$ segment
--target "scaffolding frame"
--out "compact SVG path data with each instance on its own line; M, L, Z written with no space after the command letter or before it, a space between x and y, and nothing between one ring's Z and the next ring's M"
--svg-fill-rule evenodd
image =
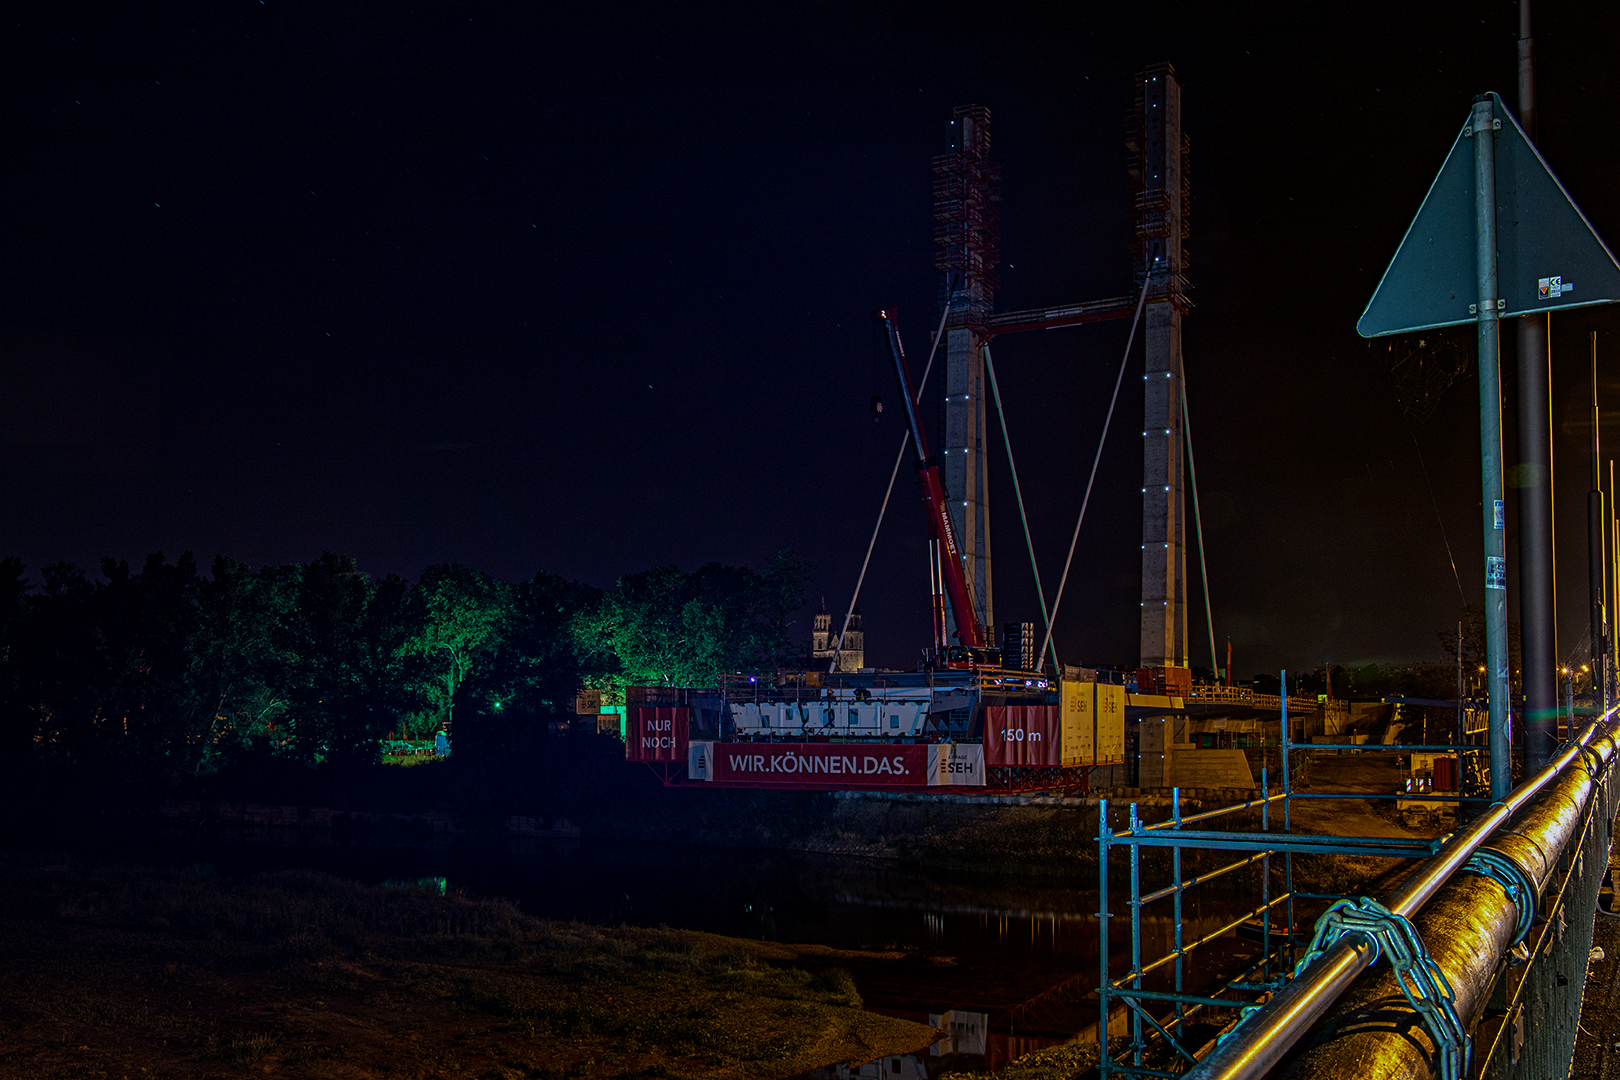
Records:
M1261 767L1259 798L1184 817L1179 786L1170 788L1170 818L1150 824L1143 821L1137 801L1129 803L1125 829L1110 826L1108 800L1098 803L1099 970L1098 1073L1101 1080L1117 1074L1133 1077L1177 1077L1180 1072L1151 1066L1145 1060L1155 1039L1167 1044L1173 1062L1184 1069L1199 1059L1184 1037L1194 1016L1206 1010L1227 1009L1242 1013L1258 1007L1292 977L1297 959L1295 945L1301 943L1295 916L1295 901L1337 901L1348 895L1295 891L1293 873L1294 854L1356 855L1392 859L1422 858L1436 853L1444 839L1337 836L1292 833L1293 799L1388 800L1456 803L1488 804L1490 798L1477 795L1347 792L1300 793L1292 790L1289 754L1294 748L1340 752L1452 752L1459 756L1459 785L1465 753L1488 748L1465 745L1295 744L1291 741L1286 695L1282 697L1279 738L1281 791L1271 792L1268 767ZM1258 863L1262 869L1260 903L1189 944L1183 937L1183 896L1187 890ZM1195 994L1185 992L1185 957L1254 919L1260 922L1260 956L1213 991ZM1111 910L1109 854L1120 847L1128 850L1130 939L1129 970L1113 976L1109 926L1115 915ZM1141 936L1143 906L1168 899L1173 903L1173 944L1170 952L1144 963ZM1144 894L1140 880L1143 848L1168 848L1171 853L1171 884ZM1245 857L1188 879L1183 878L1183 849L1230 851ZM1260 832L1188 828L1254 810L1260 813ZM1129 1043L1117 1060L1111 1047L1110 1012L1115 1003L1126 1006ZM1146 990L1144 976L1170 966L1173 990ZM1271 859L1278 854L1284 860L1283 892L1272 897ZM1279 906L1285 910L1283 934L1272 934L1272 915ZM1282 831L1272 832L1271 804L1281 803ZM1160 1020L1147 1009L1149 1001L1172 1007Z

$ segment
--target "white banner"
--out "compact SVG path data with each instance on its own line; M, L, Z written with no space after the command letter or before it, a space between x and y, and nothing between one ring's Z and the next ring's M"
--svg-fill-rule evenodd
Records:
M687 779L707 781L712 780L713 776L711 767L713 742L704 741L693 741L688 744L688 768Z
M928 785L933 786L985 786L984 748L979 744L940 743L928 745Z

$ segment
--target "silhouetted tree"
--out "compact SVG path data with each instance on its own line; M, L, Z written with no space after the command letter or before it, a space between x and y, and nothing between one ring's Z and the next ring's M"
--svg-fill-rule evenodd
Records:
M277 753L311 765L332 761L350 764L376 761L380 740L402 712L417 704L402 670L400 651L407 634L405 606L408 584L393 574L373 583L355 564L354 558L327 553L309 564L269 568L259 573L272 587L287 591L289 602L276 604L274 663L267 675L286 700L285 725L272 735Z
M478 571L454 564L428 566L406 597L407 633L398 648L398 657L417 684L425 706L407 718L406 725L412 734L425 734L452 720L457 696L470 677L487 671L506 633L512 610L512 588Z
M1462 659L1465 693L1477 692L1483 685L1486 650L1486 624L1483 606L1471 603L1461 610L1460 620L1462 631ZM1521 673L1522 658L1520 625L1515 621L1510 621L1508 627L1508 654L1511 690L1515 694L1520 693L1522 684ZM1458 632L1455 626L1436 635L1444 653L1452 659L1453 672L1458 654Z
M13 555L0 559L0 775L16 776L28 771L33 754L32 725L21 692L25 669L24 664L25 618L29 610L28 599L31 588L23 561Z
M618 662L615 678L625 685L706 686L732 670L770 670L794 652L788 639L787 617L801 606L810 569L789 552L781 552L763 572L711 563L688 575L670 565L622 578L594 612L588 613L576 623L579 632L606 645Z
M606 643L579 629L580 620L597 611L604 599L600 589L542 571L514 589L504 639L475 693L484 712L533 717L572 713L574 693L583 685L596 685L615 665Z

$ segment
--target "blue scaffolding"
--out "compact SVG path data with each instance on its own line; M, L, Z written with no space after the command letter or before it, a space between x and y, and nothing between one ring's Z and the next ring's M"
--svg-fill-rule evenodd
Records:
M1284 671L1280 748L1281 791L1270 792L1268 768L1261 768L1260 798L1184 817L1180 789L1172 787L1169 819L1144 823L1137 802L1130 803L1124 829L1111 826L1108 800L1098 801L1099 942L1099 1076L1174 1077L1197 1060L1197 1047L1187 1045L1186 1035L1194 1017L1209 1010L1254 1010L1292 977L1297 959L1296 901L1337 901L1345 894L1295 892L1293 859L1296 854L1352 855L1395 859L1425 858L1437 851L1445 838L1426 839L1293 834L1291 801L1302 798L1486 804L1484 796L1353 792L1300 793L1292 790L1289 763L1291 747ZM1260 903L1190 943L1183 938L1183 897L1187 890L1259 863L1261 874ZM1259 958L1214 990L1192 995L1185 988L1185 959L1196 951L1253 920L1258 920ZM1129 851L1130 970L1113 976L1110 942L1110 854L1121 847ZM1145 962L1142 952L1143 907L1167 900L1173 905L1173 943L1170 952ZM1143 848L1170 849L1170 885L1143 893L1141 868ZM1227 851L1243 855L1235 861L1184 880L1182 858L1184 849ZM1130 1042L1118 1056L1110 1046L1112 1008L1123 1004ZM1259 832L1207 828L1216 820L1252 811L1260 814ZM1311 751L1389 752L1389 745L1306 744ZM1465 745L1402 745L1399 751L1466 753L1476 749ZM1147 990L1143 977L1169 966L1170 990ZM1283 861L1283 891L1272 896L1271 859L1279 854ZM1146 1060L1155 1044L1169 1048L1156 1067ZM1273 934L1272 916L1280 906L1284 912L1283 933ZM1272 804L1281 803L1281 831L1272 831ZM1165 1005L1156 1017L1146 1003Z

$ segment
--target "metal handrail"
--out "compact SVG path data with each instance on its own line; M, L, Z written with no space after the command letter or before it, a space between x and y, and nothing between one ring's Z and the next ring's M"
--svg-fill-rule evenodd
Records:
M1269 1071L1377 958L1377 944L1362 934L1347 934L1278 992L1266 1005L1250 1014L1219 1046L1184 1074L1189 1080L1254 1080ZM1619 730L1618 708L1609 710L1582 730L1549 764L1455 834L1390 897L1385 906L1396 915L1411 919L1507 820L1587 752L1588 745Z
M1285 791L1270 795L1264 795L1260 798L1177 818L1170 818L1160 822L1140 825L1140 830L1157 830L1178 829L1188 824L1263 806L1269 803L1285 800L1289 796ZM1136 835L1130 828L1113 832L1114 837L1124 839Z

